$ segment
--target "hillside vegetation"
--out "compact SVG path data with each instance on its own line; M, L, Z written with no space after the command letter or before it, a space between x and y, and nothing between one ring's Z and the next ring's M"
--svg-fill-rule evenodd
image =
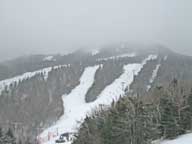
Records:
M160 139L173 139L182 134L186 133L191 132L192 128L192 84L184 82L178 82L175 78L169 85L164 87L160 86L153 89L152 91L145 95L131 95L127 94L127 96L122 98L116 103L112 103L112 106L110 108L100 107L95 111L93 112L91 116L87 116L84 123L82 124L76 139L72 144L115 144L119 143L124 144L149 144L155 140Z

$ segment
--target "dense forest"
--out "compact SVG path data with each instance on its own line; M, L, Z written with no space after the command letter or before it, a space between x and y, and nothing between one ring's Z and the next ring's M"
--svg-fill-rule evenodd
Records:
M112 103L112 105L109 109L104 106L100 107L89 116L85 120L80 129L73 144L115 144L119 143L124 144L149 144L159 139L173 139L182 134L188 133L192 131L192 86L190 83L178 81L175 78L169 85L165 86L158 86L145 95L133 94L132 95L128 94L120 99L117 103Z

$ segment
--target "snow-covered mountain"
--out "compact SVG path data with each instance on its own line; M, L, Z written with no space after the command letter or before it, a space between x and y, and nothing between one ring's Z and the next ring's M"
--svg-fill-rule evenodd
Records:
M173 140L157 140L152 142L152 144L191 144L192 142L192 134L190 133L191 134L186 134L178 137Z
M0 89L1 93L0 100L0 125L2 122L4 126L9 126L16 123L18 128L16 130L19 135L25 131L30 135L38 136L38 140L42 143L52 143L63 133L75 133L85 117L98 106L105 105L110 106L111 102L115 100L116 101L127 92L133 92L145 93L155 86L164 84L175 78L183 80L192 80L192 58L190 57L179 55L161 46L143 46L145 47L134 45L114 45L109 48L99 49L91 51L81 50L65 55L43 55L24 57L11 61L0 64Z
M123 73L121 74L119 78L115 79L113 83L109 85L103 90L95 101L87 103L85 100L86 93L93 84L94 82L94 78L95 74L99 67L98 65L91 67L86 68L80 79L80 84L75 88L72 91L69 95L63 95L63 101L64 105L63 106L65 110L62 117L60 119L57 123L43 132L39 137L41 143L53 143L55 140L57 134L68 133L76 133L77 128L78 128L83 121L87 114L88 114L93 110L100 105L105 105L110 106L113 100L117 101L120 97L124 95L126 87L128 90L130 85L133 81L135 76L138 74L148 61L156 60L158 56L154 55L150 55L140 63L130 64L124 65L123 69ZM49 135L48 139L47 135Z

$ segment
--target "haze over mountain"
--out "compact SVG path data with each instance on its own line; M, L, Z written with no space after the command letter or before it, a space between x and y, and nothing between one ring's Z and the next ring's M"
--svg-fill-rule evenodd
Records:
M192 23L191 19L192 15L192 2L189 0L180 1L182 0L144 0L99 0L95 1L85 0L78 1L80 0L67 1L59 0L55 1L49 0L33 0L29 1L23 0L0 0L0 61L23 55L53 53L62 53L83 47L91 48L100 47L103 45L122 42L151 43L162 44L174 50L188 55L192 55L191 44L192 31L191 27Z
M87 0L0 0L0 144L53 144L57 143L68 144L165 144L191 144L192 138L192 25L192 0Z
M33 142L36 137L44 144L48 144L55 141L59 135L65 132L76 132L75 126L79 127L86 115L91 110L101 105L105 105L109 106L113 100L117 100L126 93L137 93L145 95L156 87L160 87L167 84L175 78L182 81L190 82L192 79L192 58L187 56L180 55L160 45L120 44L111 45L102 49L96 49L92 50L88 49L84 50L81 49L72 53L65 55L33 55L19 58L0 64L0 124L4 124L0 127L14 127L15 136L25 141L28 136ZM51 134L50 138L47 136ZM58 134L56 135L56 130Z

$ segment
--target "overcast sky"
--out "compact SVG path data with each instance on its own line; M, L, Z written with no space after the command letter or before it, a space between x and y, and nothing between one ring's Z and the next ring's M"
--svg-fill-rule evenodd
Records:
M50 53L54 53L65 52L75 48L85 47L94 48L104 44L117 43L115 42L137 41L147 43L159 43L186 54L192 55L192 0L0 0L0 60L2 60L25 54Z

